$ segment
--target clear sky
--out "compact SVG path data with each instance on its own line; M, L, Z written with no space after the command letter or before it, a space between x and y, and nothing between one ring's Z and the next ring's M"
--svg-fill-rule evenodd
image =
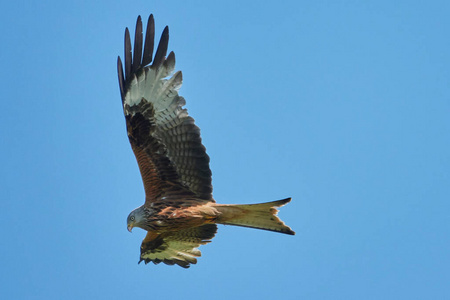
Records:
M0 187L1 195L0 298L5 299L439 299L450 298L450 134L450 1L217 1L18 1L0 3L2 116L0 130ZM170 27L169 50L176 51L177 69L183 71L184 83L180 93L186 98L188 111L195 118L211 161L215 199L222 203L254 203L293 197L292 202L280 210L280 217L298 233L294 236L222 225L212 243L200 248L203 255L197 264L186 270L175 266L137 264L140 244L145 232L136 228L131 235L126 229L127 213L144 202L144 194L138 168L126 136L116 71L116 57L123 54L124 27L133 28L139 13L146 21L150 13L155 14L157 38L166 24Z

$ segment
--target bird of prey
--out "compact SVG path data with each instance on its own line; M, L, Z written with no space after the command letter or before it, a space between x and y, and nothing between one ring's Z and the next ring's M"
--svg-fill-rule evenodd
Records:
M179 95L178 91L182 83L182 71L175 72L175 56L172 51L167 55L169 33L167 25L163 32L155 54L153 56L155 28L153 15L149 16L144 42L141 17L138 16L135 33L134 50L132 51L129 30L125 29L124 69L119 55L118 60L118 75L120 90L128 137L137 160L145 191L145 203L131 212L127 219L127 227L130 232L136 226L148 232L141 245L139 261L177 265L186 268L195 263L201 252L196 248L211 241L217 230L216 224L224 224L256 228L293 235L296 234L277 217L278 208L289 202L290 198L265 203L241 205L228 205L216 203L212 195L211 172L209 166L209 157L201 141L200 131L185 109L185 99Z

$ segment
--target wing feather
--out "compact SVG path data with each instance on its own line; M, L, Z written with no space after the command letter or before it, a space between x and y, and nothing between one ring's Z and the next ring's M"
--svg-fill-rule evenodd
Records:
M124 43L125 45L124 49L125 69L125 77L128 78L130 77L131 71L132 58L131 45L130 36L128 28L126 28L125 33L125 39Z
M171 51L166 59L168 45L169 33L168 26L164 29L152 64L147 66L152 60L154 41L154 20L152 14L148 20L146 36L142 55L143 34L141 17L137 19L134 54L132 59L131 43L128 28L125 32L125 77L120 58L118 60L118 70L119 82L129 139L140 169L146 193L146 202L153 202L164 196L164 189L170 188L172 194L174 190L174 186L178 186L178 192L183 192L200 200L213 201L212 195L211 172L209 166L209 157L202 143L199 129L183 107L186 103L183 97L179 96L178 91L182 84L182 75L181 70L173 74L175 67L175 54Z
M118 70L118 74L119 86L122 100L122 104L123 104L124 98L124 91L125 79L122 64L122 62L119 56L118 59L117 64Z
M142 24L141 16L138 16L135 32L134 51L133 58L133 62L131 70L132 73L136 72L139 67L140 67L142 54L143 41Z
M167 25L164 29L159 42L152 66L152 68L159 68L160 66L163 62L166 56L168 47L169 31L169 29Z
M161 262L170 265L176 264L184 268L188 268L192 264L197 264L197 259L196 258L201 256L201 252L197 248L201 245L208 244L215 235L217 231L217 226L214 224L208 224L201 226L182 230L174 232L168 232L161 234L156 234L152 232L149 232L143 241L141 247L141 254L139 263L143 260L146 264L152 261L155 265Z
M142 60L142 66L146 66L152 62L152 60L154 45L155 27L154 18L152 14L149 17L147 24L145 43L144 48L144 52Z

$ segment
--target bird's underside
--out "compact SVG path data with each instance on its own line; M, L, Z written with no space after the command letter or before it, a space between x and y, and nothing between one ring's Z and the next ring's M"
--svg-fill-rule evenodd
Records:
M186 268L195 263L201 254L198 247L211 241L217 230L216 224L225 224L256 228L288 234L295 233L277 217L277 208L289 202L290 198L266 203L243 205L229 205L217 204L212 196L211 172L209 166L209 157L201 141L200 130L184 108L185 100L177 94L183 79L180 71L173 73L175 66L175 56L173 52L166 56L168 45L168 27L165 28L154 56L153 55L155 29L153 15L149 16L144 42L141 17L137 20L133 54L128 28L125 33L124 69L119 56L118 61L119 84L129 140L137 160L144 184L146 199L144 204L130 213L127 220L128 230L138 226L148 232L142 243L140 261L158 263L163 262L170 265L176 264Z

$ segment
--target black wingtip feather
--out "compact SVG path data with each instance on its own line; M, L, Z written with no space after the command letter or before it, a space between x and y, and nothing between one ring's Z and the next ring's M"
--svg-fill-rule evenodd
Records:
M118 56L117 64L118 72L118 76L120 91L121 95L122 103L124 102L124 88L125 82L123 70L122 62L120 58L120 56Z
M130 36L128 28L126 28L125 33L125 42L124 40L125 46L125 51L124 55L125 63L125 79L128 79L131 73L132 58L131 45Z
M166 68L170 65L173 66L175 66L175 55L173 51L171 51L165 60L164 63L163 63Z
M132 73L136 72L139 68L141 64L142 50L143 44L143 40L142 23L141 16L138 16L136 23L135 36L134 46L133 61L132 65L131 72Z
M142 65L145 66L151 63L153 54L154 44L155 28L155 24L153 15L152 13L149 17L147 24L146 34L144 47L144 51L142 59Z
M167 53L168 45L169 34L169 30L168 26L166 26L163 31L155 56L154 61L152 65L152 68L159 68L159 67L163 61Z

